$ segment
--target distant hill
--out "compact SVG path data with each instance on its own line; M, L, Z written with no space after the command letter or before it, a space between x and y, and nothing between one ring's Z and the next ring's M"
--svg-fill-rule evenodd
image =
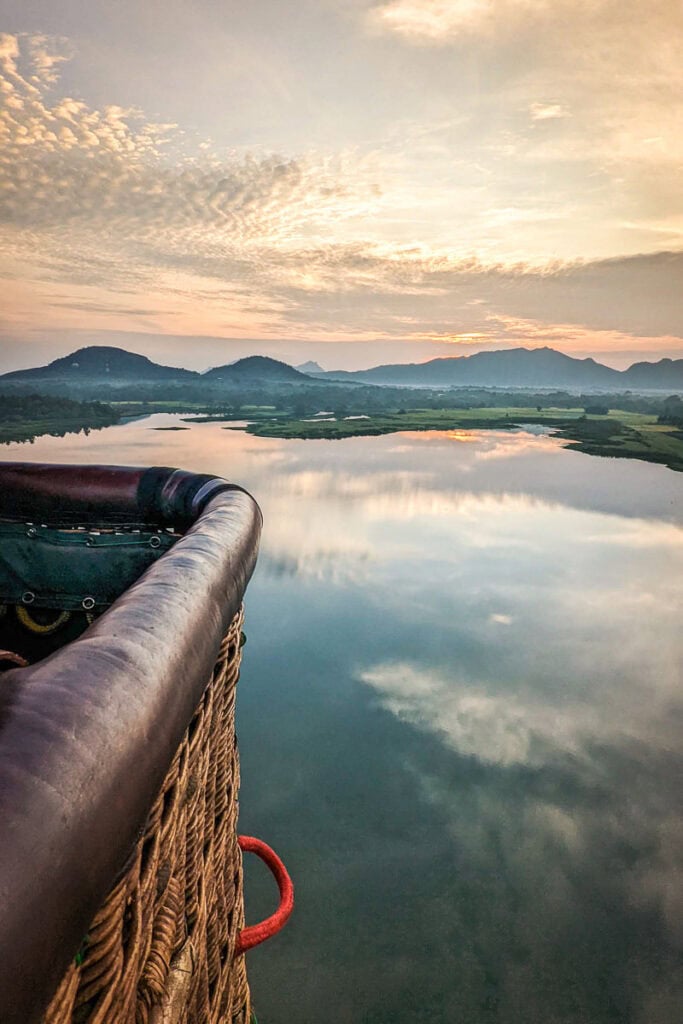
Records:
M91 346L80 349L45 366L11 372L0 376L0 383L44 386L44 390L60 392L62 385L72 385L73 392L98 395L105 385L193 384L197 388L261 385L310 385L333 381L357 386L363 384L442 388L462 386L506 388L510 387L581 390L615 389L683 391L683 360L662 359L654 363L641 361L621 372L589 358L577 359L550 348L485 351L469 356L433 359L423 363L383 365L360 371L323 371L316 362L309 361L297 369L286 363L266 356L250 356L202 373L158 364L144 356L115 347Z
M288 364L272 358L263 356L250 356L239 360L234 363L213 368L202 375L202 379L215 383L221 381L227 383L258 383L264 381L274 383L304 383L308 380L307 376Z
M549 348L532 349L514 349L482 352L469 356L434 359L420 364L394 364L375 367L365 371L350 372L330 372L324 376L342 380L354 379L376 384L437 387L444 386L543 387L564 387L581 388L622 386L623 374L590 358L576 359Z
M309 360L295 367L295 369L300 372L306 374L324 374L325 372L321 366L316 361Z
M628 388L665 389L670 388L674 390L683 388L683 359L673 360L669 358L664 358L655 363L645 362L639 362L634 364L621 374L621 380Z
M106 346L90 346L78 350L67 356L59 358L44 366L7 373L0 378L6 381L53 381L142 382L172 380L185 380L199 376L196 372L185 369L170 367L155 363L146 357L119 348Z

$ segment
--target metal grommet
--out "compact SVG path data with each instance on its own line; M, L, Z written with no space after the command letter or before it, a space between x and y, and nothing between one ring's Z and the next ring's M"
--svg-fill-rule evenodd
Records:
M25 591L21 599L23 604L28 605L32 604L35 599L35 594L30 591Z
M149 544L152 548L157 548L161 546L161 541L159 537L155 535L150 537Z
M37 530L34 526L30 526L26 531L26 536L30 538L35 538L37 535Z
M91 610L95 607L95 603L96 603L94 598L89 596L82 600L82 608L87 611Z

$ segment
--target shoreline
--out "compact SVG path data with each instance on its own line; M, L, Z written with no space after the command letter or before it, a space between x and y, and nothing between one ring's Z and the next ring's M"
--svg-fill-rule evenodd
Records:
M448 430L503 430L522 429L525 425L546 427L565 442L567 449L601 457L628 458L664 465L673 471L683 472L683 432L675 427L659 424L654 415L613 410L605 415L588 415L581 409L546 409L503 407L499 409L487 407L462 410L414 410L345 418L296 419L286 413L279 414L261 409L245 416L202 411L181 420L189 426L157 428L176 430L189 429L192 423L212 422L226 424L225 429L244 431L255 436L284 439L315 440L342 440L353 437L374 436L409 431ZM98 430L128 418L131 408L129 404L112 422L91 422L54 416L21 421L0 422L0 444L29 443L36 438L48 434L56 436ZM190 411L180 403L168 403L176 407L169 409L160 404L154 409L146 408L140 418L159 412L170 412L181 415Z

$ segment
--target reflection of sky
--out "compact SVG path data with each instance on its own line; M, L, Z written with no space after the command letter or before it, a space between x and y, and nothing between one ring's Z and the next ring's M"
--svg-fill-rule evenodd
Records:
M250 488L263 506L266 524L260 565L248 596L247 656L239 703L243 766L242 825L273 840L289 861L300 888L297 914L287 937L253 956L252 977L258 1010L274 1024L294 1020L394 1022L422 1021L673 1024L679 1020L683 932L680 728L682 723L680 614L683 585L682 477L656 466L567 453L554 438L500 432L407 434L336 442L275 441L203 424L181 433L157 433L139 422L76 439L44 439L8 450L8 456L188 465L225 474ZM249 873L250 917L268 909L272 893Z

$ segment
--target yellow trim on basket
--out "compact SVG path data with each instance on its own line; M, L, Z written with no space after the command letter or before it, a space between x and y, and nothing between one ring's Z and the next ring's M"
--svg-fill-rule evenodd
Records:
M69 621L71 617L71 613L65 610L61 611L53 622L44 624L37 622L23 605L16 605L16 611L17 617L23 626L33 633L43 635L48 635L54 632L63 625Z

